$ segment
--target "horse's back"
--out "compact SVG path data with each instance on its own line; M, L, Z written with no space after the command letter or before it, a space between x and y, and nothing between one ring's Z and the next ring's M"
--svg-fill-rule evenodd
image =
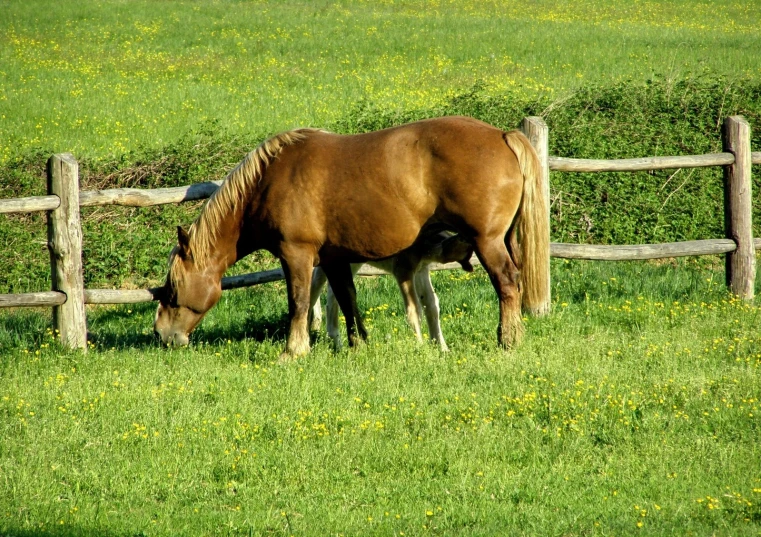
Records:
M434 221L446 222L467 235L491 225L487 220L502 212L511 221L519 202L522 182L517 162L505 142L503 131L480 121L464 117L446 117L425 120L364 134L342 135L319 131L310 133L304 140L286 148L268 168L264 179L270 190L271 211L279 222L302 240L319 242L321 250L336 248L336 255L370 259L392 255L412 244L423 226ZM499 229L505 227L504 219L497 218Z
M306 139L283 152L279 161L291 161L290 165L314 179L325 177L333 187L348 190L354 187L406 188L423 182L428 189L435 188L449 178L454 178L457 172L468 172L475 176L474 169L482 173L484 164L493 164L502 160L510 153L505 144L502 130L475 119L461 115L423 120L368 133L344 135L321 131L312 132ZM446 166L449 171L445 174L436 174L440 166Z

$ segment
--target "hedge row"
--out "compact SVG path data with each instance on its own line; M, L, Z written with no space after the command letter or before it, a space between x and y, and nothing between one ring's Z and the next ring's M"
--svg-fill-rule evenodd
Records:
M701 77L672 81L658 78L645 84L628 82L606 87L585 87L559 100L546 97L523 99L508 95L495 96L479 85L441 105L403 112L383 110L367 102L358 102L341 120L327 127L337 132L350 133L370 131L426 117L456 114L470 115L506 129L516 126L525 115L543 116L550 128L550 155L585 158L620 158L717 152L721 150L721 121L727 116L742 113L751 124L753 149L761 152L761 82ZM629 173L553 173L551 178L552 214L552 237L553 241L610 244L645 243L721 237L723 232L722 177L720 168ZM157 282L163 275L175 224L192 222L200 204L145 209L105 208L83 210L85 275L88 286L141 286ZM177 186L221 178L245 153L270 133L252 133L248 138L228 136L211 122L160 151L142 150L112 159L80 160L82 189L100 188ZM49 267L43 214L0 217L0 236L8 238L0 260L0 269L7 276L0 285L0 293L45 289L49 284ZM0 167L0 198L44 194L44 162L51 152L40 149ZM761 229L761 202L754 205L756 229ZM754 190L761 194L761 175L755 167Z

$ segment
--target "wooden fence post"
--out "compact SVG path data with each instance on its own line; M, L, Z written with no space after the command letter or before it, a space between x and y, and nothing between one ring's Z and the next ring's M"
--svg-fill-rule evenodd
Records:
M50 252L51 264L52 289L66 294L66 302L53 308L53 326L59 332L61 343L66 347L86 350L87 336L84 296L82 257L82 233L80 221L78 163L70 153L52 155L47 164L48 194L60 197L60 206L48 213L48 247Z
M540 117L526 117L522 121L520 129L527 137L536 151L538 155L541 165L542 182L541 182L547 210L548 231L549 230L550 212L549 155L548 144L548 127L544 120ZM551 307L551 289L550 276L548 273L547 277L548 287L546 295L548 300L534 313L540 316L550 313ZM547 249L546 254L548 271L549 273L550 243L550 238L547 236Z
M724 167L724 205L726 237L735 241L738 249L726 255L726 282L732 293L747 301L753 299L756 270L752 220L751 148L750 127L747 121L741 116L731 116L724 121L722 134L724 151L732 153L735 158L735 163Z

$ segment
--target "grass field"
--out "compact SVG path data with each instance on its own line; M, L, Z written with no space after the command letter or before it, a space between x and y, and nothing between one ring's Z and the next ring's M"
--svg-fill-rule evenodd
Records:
M222 1L161 2L147 1L58 2L52 11L46 1L4 2L0 40L0 164L37 147L52 152L70 151L79 157L117 155L144 146L161 148L203 124L233 133L266 134L297 126L324 126L339 118L352 104L365 100L384 108L403 110L430 106L483 81L492 94L549 94L561 98L581 84L614 82L624 79L644 81L657 75L676 79L706 71L735 78L761 75L761 59L757 45L761 32L755 4L733 0L608 2L603 0L527 2L412 0L374 2L317 0L312 2Z
M286 332L286 302L283 282L227 293L198 328L188 349L159 349L151 334L154 304L88 308L89 350L84 355L59 348L47 310L0 311L0 537L263 535L722 535L761 536L761 309L727 295L720 258L611 264L552 260L553 310L545 319L527 318L525 343L507 354L496 346L497 300L484 272L435 273L449 354L413 340L392 278L367 278L357 284L371 339L361 348L335 352L323 334L315 334L312 354L286 366L277 363ZM79 159L86 188L171 186L219 178L261 137L292 126L313 125L354 132L437 113L468 113L509 129L528 114L542 115L552 127L551 150L563 156L621 157L718 151L720 119L742 112L761 133L761 26L755 1L513 2L424 0L334 1L157 1L43 2L0 2L0 198L43 193L45 159L55 151L72 151ZM715 237L721 235L720 172L701 169L693 174L553 174L553 239L583 242L660 241ZM153 286L163 277L173 226L190 223L200 204L146 209L98 208L83 211L87 287ZM0 216L0 294L49 288L44 217ZM234 268L239 272L273 266L271 255L257 254Z
M761 381L760 309L727 297L717 274L691 263L605 265L559 261L553 265L554 312L548 318L528 320L526 341L509 355L495 347L496 303L484 273L436 273L434 283L442 298L443 327L452 351L441 355L431 344L416 345L403 320L403 309L392 278L366 279L360 283L360 297L372 335L367 345L357 350L333 353L323 335L317 338L313 354L285 367L277 364L285 329L285 301L282 284L229 293L203 323L190 348L169 352L156 348L149 332L154 306L99 308L89 314L92 346L88 355L63 352L45 330L47 318L34 312L7 318L3 339L18 338L0 364L0 535L743 535L757 535L761 529L760 405Z

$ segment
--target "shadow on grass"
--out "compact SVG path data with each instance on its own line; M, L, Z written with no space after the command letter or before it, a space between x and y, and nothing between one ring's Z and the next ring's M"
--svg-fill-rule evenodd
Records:
M26 348L38 346L46 335L46 329L51 328L51 316L48 310L37 309L4 311L0 313L0 350L4 348Z
M285 341L288 330L288 319L286 315L273 316L247 319L240 321L209 326L200 325L191 338L194 341L204 341L213 344L228 340L239 341L246 339L259 342L270 341Z
M141 531L133 532L117 532L108 530L70 526L35 529L18 529L10 527L0 528L0 537L144 537L147 535Z
M118 307L100 308L88 311L88 341L98 347L122 349L127 348L134 348L141 349L158 347L158 343L152 332L151 319L156 307L155 303L141 303ZM151 328L145 334L146 328Z
M133 305L128 308L116 308L91 314L88 323L88 340L97 347L109 349L141 349L160 348L159 340L152 333L153 314L157 305L150 303ZM276 314L265 317L228 319L224 321L215 321L212 316L201 323L191 336L191 344L202 342L213 345L228 341L250 340L259 342L285 340L288 324L287 315Z
M723 272L707 262L687 258L656 261L627 261L611 263L594 261L574 260L553 261L552 279L554 286L553 295L562 297L564 302L581 304L589 300L604 301L636 300L640 296L661 302L721 300L727 296L726 288L723 284L724 276Z

